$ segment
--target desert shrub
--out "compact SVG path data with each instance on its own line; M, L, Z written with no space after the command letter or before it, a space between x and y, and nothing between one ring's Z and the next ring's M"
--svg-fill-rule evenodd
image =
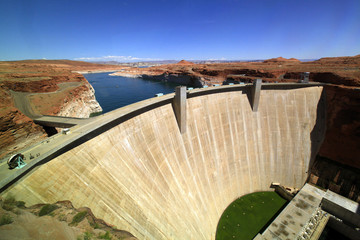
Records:
M4 216L3 214L0 218L0 226L8 224L11 224L13 221L12 217L10 215L6 214Z
M11 212L15 213L17 215L23 214L22 213L20 210L16 209Z
M4 204L11 205L16 205L16 201L15 197L14 197L10 195L6 197L4 201Z
M14 208L14 206L6 204L3 203L2 206L3 209L8 211L12 211Z
M14 197L9 195L9 196L6 197L2 203L2 207L3 209L8 211L12 211L16 205L16 201Z
M60 214L58 218L59 221L66 221L67 218L65 214Z
M78 213L73 217L73 219L71 223L72 224L76 224L80 222L84 219L87 214L87 211L83 211Z
M17 201L16 204L17 207L20 208L25 208L25 202L23 201Z
M89 224L95 229L99 229L100 227L100 225L96 222L92 223Z
M91 240L92 238L92 234L89 232L85 232L84 234L84 238L82 239L87 240Z
M100 239L111 240L112 237L109 232L110 231L106 231L106 233L102 235L101 234L98 238Z
M54 204L47 204L45 205L41 208L41 209L39 213L39 216L42 216L50 214L52 212L58 208L58 206Z
M96 112L90 113L90 117L89 115L90 118L93 117L101 115L103 113L101 110L100 112Z

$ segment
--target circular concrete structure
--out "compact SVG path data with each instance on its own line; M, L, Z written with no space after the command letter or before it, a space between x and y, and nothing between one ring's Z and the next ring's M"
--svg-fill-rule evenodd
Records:
M308 168L320 145L323 137L325 121L324 117L325 107L322 98L323 87L312 87L289 89L273 89L263 87L257 112L253 112L248 97L249 89L225 91L204 90L203 94L188 94L187 105L186 132L180 133L171 102L164 103L136 115L62 154L33 171L5 192L25 201L29 205L41 202L54 202L60 200L71 200L75 207L86 206L92 209L96 217L101 218L119 228L130 232L140 239L214 239L219 219L226 207L238 197L256 191L268 191L271 182L279 182L285 185L300 188L306 181Z

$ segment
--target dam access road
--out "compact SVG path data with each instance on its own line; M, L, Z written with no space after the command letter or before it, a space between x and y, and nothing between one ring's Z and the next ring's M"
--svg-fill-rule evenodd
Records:
M216 228L221 214L232 201L245 194L257 191L269 191L270 182L280 182L285 185L300 188L305 182L308 176L307 172L322 142L325 131L325 106L323 84L312 83L308 84L262 84L260 94L260 99L257 111L253 111L251 104L252 85L236 85L204 88L187 91L186 106L186 131L180 133L173 106L174 93L136 103L90 119L71 128L70 134L57 134L39 144L24 151L28 164L23 169L8 170L6 162L2 161L0 167L2 196L10 194L30 205L41 202L55 202L59 200L71 200L75 207L84 206L91 208L94 214L119 228L128 231L140 239L215 239ZM31 160L30 153L35 157Z

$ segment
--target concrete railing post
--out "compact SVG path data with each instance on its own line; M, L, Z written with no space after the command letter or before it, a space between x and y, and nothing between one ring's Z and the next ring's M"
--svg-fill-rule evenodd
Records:
M297 82L300 83L309 83L309 80L310 72L305 72L301 73L301 79Z
M309 80L310 72L305 72L303 73L304 79L303 78L304 82L305 83L309 83Z
M251 89L252 104L252 108L253 112L257 112L260 98L260 94L262 82L262 79L255 79L253 83L252 90Z
M173 103L173 107L175 115L179 128L181 134L186 132L186 97L187 99L186 91L186 87L182 86L178 86L175 90L175 95Z

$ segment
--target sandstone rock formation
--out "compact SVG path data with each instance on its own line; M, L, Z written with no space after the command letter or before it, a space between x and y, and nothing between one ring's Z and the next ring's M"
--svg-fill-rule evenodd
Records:
M288 59L281 57L277 57L279 58L274 58L262 61L265 63L298 63L302 61L299 60L294 58L290 58Z
M178 65L193 65L194 63L184 60L181 60L181 61L176 64Z
M1 108L4 106L1 106L0 117L0 158L5 156L6 154L14 152L29 146L46 137L46 133L42 127L34 124L32 120L20 112L17 108L13 107L9 107Z

